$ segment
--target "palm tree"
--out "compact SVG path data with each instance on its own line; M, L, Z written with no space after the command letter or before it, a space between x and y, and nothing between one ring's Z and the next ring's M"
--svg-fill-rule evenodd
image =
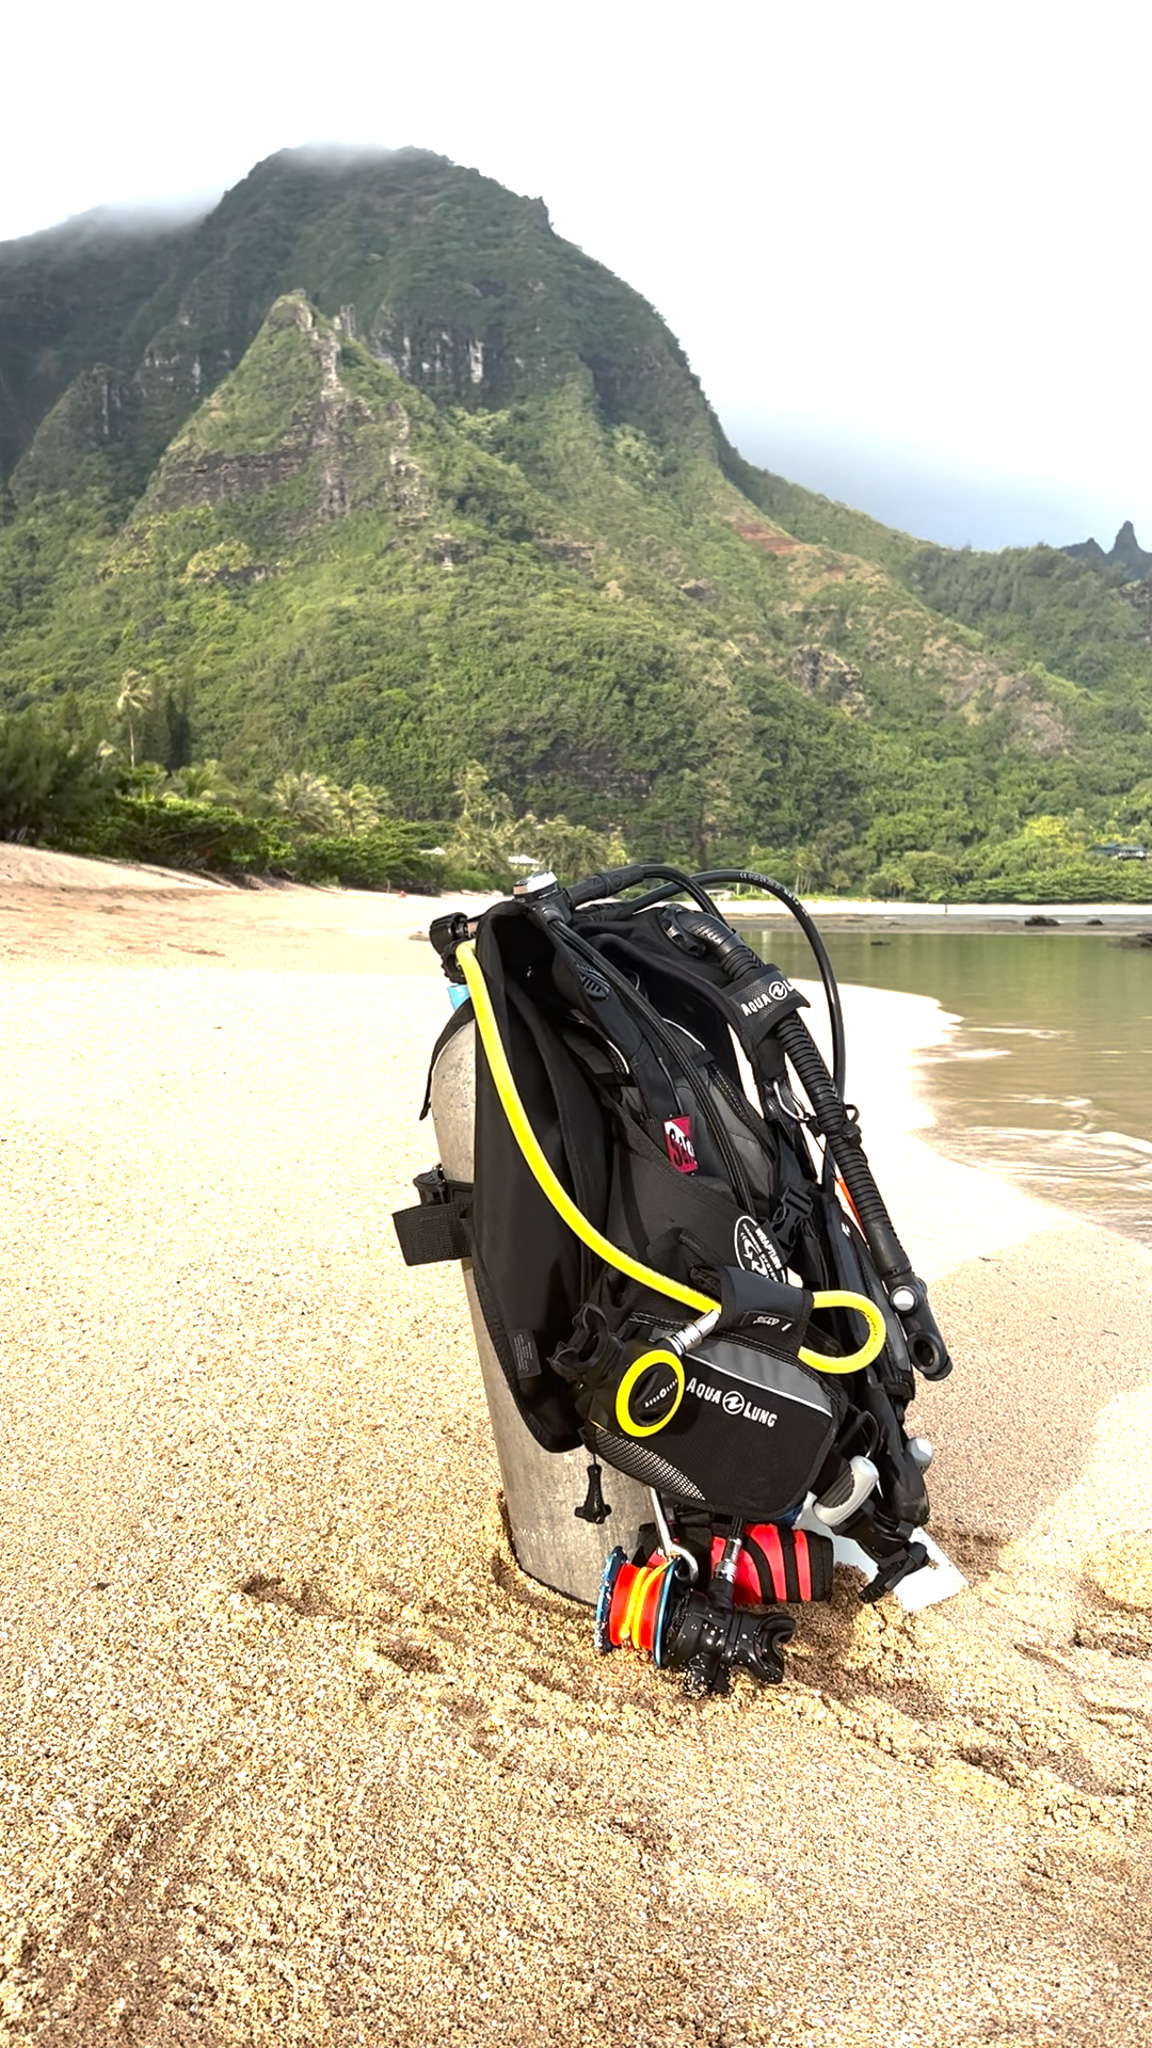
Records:
M235 801L237 794L235 787L216 759L211 759L206 762L191 764L174 772L168 779L168 791L185 799L209 803L227 803Z
M469 868L503 877L510 873L508 855L515 850L512 843L517 829L509 800L498 790L492 789L488 772L476 761L465 765L456 793L460 801L460 812L454 824L450 846L453 858Z
M120 689L116 704L117 713L127 721L130 749L130 768L135 769L135 740L132 714L143 712L151 705L153 693L152 685L133 668L127 668L121 678Z
M336 813L345 831L354 836L372 831L379 824L381 813L380 804L375 794L365 783L357 781L346 790L334 790L333 795Z
M337 794L327 781L306 771L283 774L272 787L272 802L275 808L305 831L321 832L337 823Z

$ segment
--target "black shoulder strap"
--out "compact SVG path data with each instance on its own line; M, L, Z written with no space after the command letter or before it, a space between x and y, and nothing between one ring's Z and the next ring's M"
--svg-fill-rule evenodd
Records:
M731 1029L752 1066L766 1114L771 1112L772 1083L784 1073L784 1055L775 1035L780 1020L807 1005L807 999L770 963L761 964L733 984L715 961L696 958L672 942L651 912L639 916L624 936L617 924L594 936L608 958L633 964L656 996L657 1006L672 1013L708 1043L723 1071L739 1082L726 1032L707 1031L700 1022L690 1022L689 1011L709 1013Z

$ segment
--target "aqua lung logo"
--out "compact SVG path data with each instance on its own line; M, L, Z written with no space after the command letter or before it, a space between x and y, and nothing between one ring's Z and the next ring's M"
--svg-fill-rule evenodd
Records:
M767 989L746 1001L740 1001L741 1012L746 1016L752 1016L773 1005L784 1001L794 993L790 984L782 978L777 978L768 984Z
M737 1265L743 1270L756 1273L767 1280L784 1281L786 1276L783 1262L769 1234L755 1218L746 1214L738 1217L734 1232L734 1248Z
M718 1388L693 1377L688 1380L686 1392L697 1397L703 1403L722 1407L723 1412L734 1419L738 1417L770 1428L775 1426L778 1419L777 1412L751 1402L735 1390L724 1393Z
M678 1390L677 1380L668 1367L657 1367L652 1375L654 1383L643 1394L639 1404L640 1410L646 1415L668 1407L675 1398Z

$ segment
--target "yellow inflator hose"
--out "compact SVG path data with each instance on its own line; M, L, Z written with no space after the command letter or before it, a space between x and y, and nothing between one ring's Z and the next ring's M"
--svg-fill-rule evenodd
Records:
M499 1031L487 985L471 940L458 945L456 955L472 999L477 1027L497 1093L521 1153L546 1197L569 1228L600 1258L634 1280L703 1315L718 1310L719 1304L703 1293L679 1283L640 1262L605 1238L578 1208L553 1171L532 1128L517 1089ZM864 1318L870 1332L864 1346L844 1359L826 1356L801 1347L797 1354L801 1361L817 1371L838 1375L856 1372L871 1362L883 1347L887 1333L882 1313L870 1299L849 1290L828 1290L813 1294L814 1307L850 1309Z

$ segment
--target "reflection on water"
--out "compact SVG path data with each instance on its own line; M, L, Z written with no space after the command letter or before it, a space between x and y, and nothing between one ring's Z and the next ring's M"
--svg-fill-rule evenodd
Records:
M932 996L962 1020L946 1048L920 1056L922 1087L938 1120L932 1142L956 1157L993 1167L1040 1195L1070 1204L1152 1243L1152 1065L1147 1050L1152 1030L1152 950L1122 948L1095 934L1039 931L1034 933L826 933L826 941L839 979ZM754 944L786 972L807 976L814 972L803 937L774 928L754 934Z

